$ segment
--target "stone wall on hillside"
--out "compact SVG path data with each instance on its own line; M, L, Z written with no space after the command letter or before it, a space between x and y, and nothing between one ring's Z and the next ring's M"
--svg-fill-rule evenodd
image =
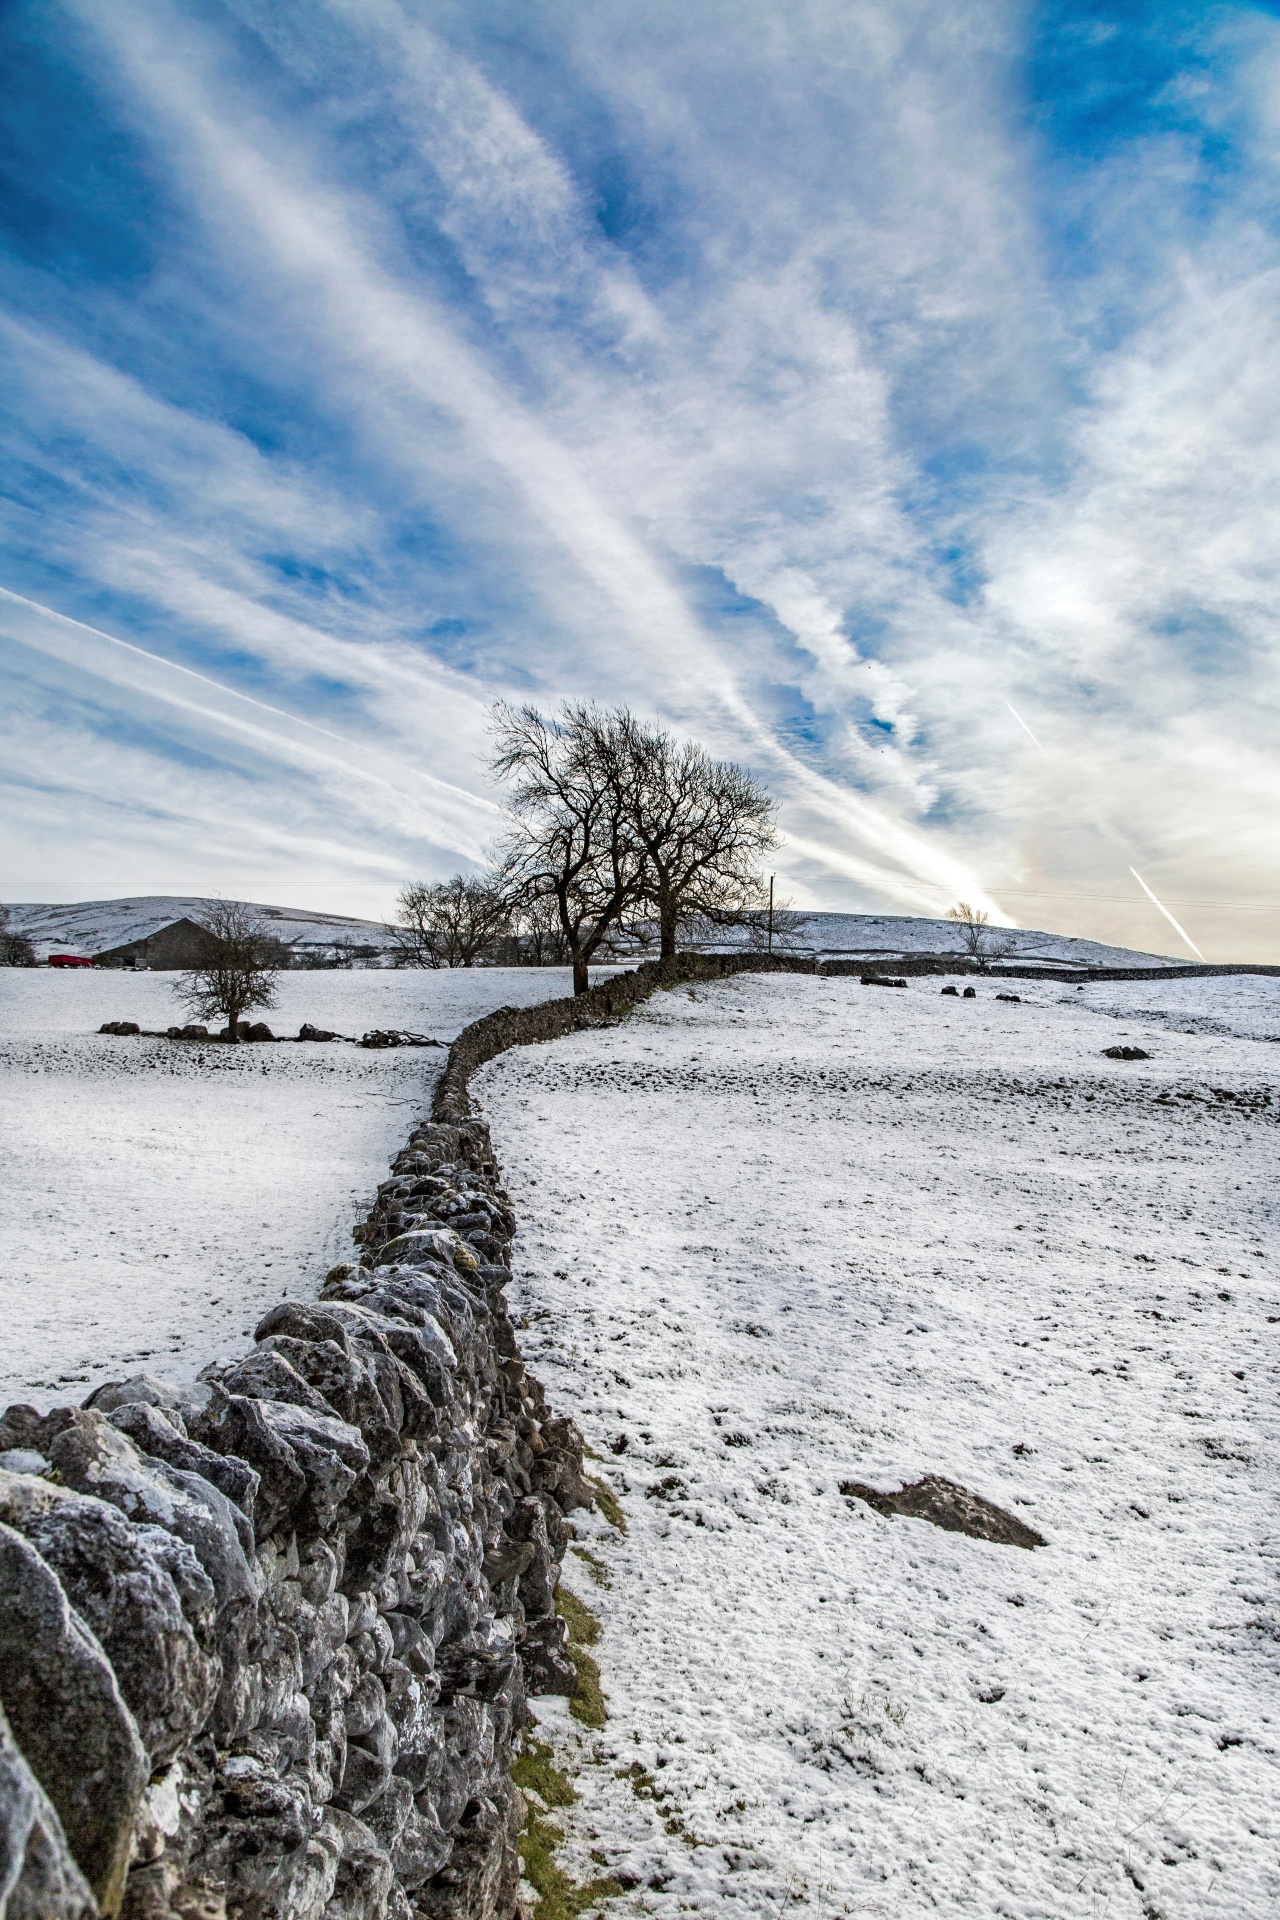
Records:
M1173 979L1244 976L1280 977L1280 966L1260 963L1175 963L1130 967L1101 967L1090 965L1025 964L1004 958L982 962L967 955L920 952L902 954L886 953L852 959L826 957L818 963L816 970L825 977L856 976L875 973L905 975L971 975L976 978L1039 980L1077 984L1092 982L1162 982Z
M524 1369L503 1298L513 1224L484 1126L470 1121L417 1127L359 1233L361 1261L332 1271L317 1301L285 1301L260 1323L253 1353L178 1385L145 1374L98 1389L84 1407L10 1407L0 1419L0 1908L4 1920L222 1920L409 1920L508 1920L515 1908L522 1803L509 1777L528 1692L571 1691L576 1681L554 1595L572 1509L591 1503L577 1429L549 1413L540 1385Z
M467 1027L454 1043L435 1092L434 1113L439 1120L465 1120L472 1111L467 1089L471 1075L482 1065L510 1047L545 1042L621 1018L659 989L692 982L713 982L748 972L814 975L817 967L813 956L746 952L721 955L681 955L670 961L647 962L627 972L610 977L583 994L520 1008L502 1008Z

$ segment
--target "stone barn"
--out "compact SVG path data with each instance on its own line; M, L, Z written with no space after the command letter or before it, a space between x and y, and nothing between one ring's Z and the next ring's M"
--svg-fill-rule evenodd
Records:
M95 954L95 964L104 967L128 968L140 965L150 970L181 970L199 965L209 957L212 947L212 938L206 929L190 918L183 917L148 934L134 938L119 946Z

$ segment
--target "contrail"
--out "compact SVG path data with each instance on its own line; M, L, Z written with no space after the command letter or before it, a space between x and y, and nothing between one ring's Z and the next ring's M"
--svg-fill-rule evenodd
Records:
M1042 754L1046 752L1042 744L1022 717L1006 698L1004 703L1014 718L1033 743Z
M195 681L246 704L344 744L340 736L323 727L246 694L205 674L82 622L0 586L0 597L22 607L31 609L60 625L89 634L94 638Z
M1201 962L1206 964L1205 957L1170 911L1165 907L1135 868L1130 865L1129 870L1152 902L1173 927L1179 936ZM1006 698L1004 703L1014 719L1041 753L1048 757L1046 750L1023 718ZM1121 837L1106 823L1095 818L1094 823L1103 834L1120 845L1124 845Z
M1153 903L1174 928L1181 938L1203 963L1207 963L1203 954L1175 918L1157 897L1136 869L1130 866L1130 871Z
M245 693L210 676L22 596L0 585L0 600L36 612L60 628L71 629L205 687L221 695L331 741L354 755L360 751L356 744L328 728ZM407 775L467 804L500 816L502 810L483 796L475 796L446 780L402 762L396 762ZM184 702L153 687L151 692L200 715L244 729L245 723L194 701ZM395 784L351 761L332 755L320 755L332 764L357 772L378 786L397 793ZM271 728L257 729L268 740L288 739Z

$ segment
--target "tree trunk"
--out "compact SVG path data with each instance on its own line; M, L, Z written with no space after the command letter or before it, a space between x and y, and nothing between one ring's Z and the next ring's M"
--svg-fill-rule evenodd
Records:
M677 952L677 915L674 905L668 908L664 905L660 913L660 961L674 960Z
M575 956L573 962L573 992L575 997L587 992L589 988L589 970L586 958Z

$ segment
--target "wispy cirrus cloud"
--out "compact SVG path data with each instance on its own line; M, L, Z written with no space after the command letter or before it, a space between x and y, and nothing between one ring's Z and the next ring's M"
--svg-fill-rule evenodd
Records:
M108 12L67 0L55 38L29 13L26 44L45 85L89 101L84 155L53 182L54 211L16 228L1 329L23 392L5 431L20 477L7 514L10 589L288 714L237 745L259 789L306 830L280 839L278 893L383 912L398 876L476 856L494 815L476 760L493 696L625 698L759 767L780 793L793 887L815 903L939 911L961 891L1025 920L1162 944L1128 865L1177 898L1280 898L1269 826L1276 805L1274 309L1280 251L1265 212L1274 180L1276 23L1254 7L1200 21L972 3L941 18L922 5L572 8L512 25L505 8L351 0L187 10L128 0ZM98 891L133 890L127 794L147 758L222 814L235 790L222 707L113 746L113 698L177 709L158 687L126 690L98 653L60 654L56 701L13 617L26 739L87 738L116 853ZM49 872L48 785L25 772L18 799L41 872ZM1231 909L1195 935L1207 948L1266 943L1265 923ZM234 887L233 853L173 880ZM96 264L74 241L94 185ZM343 742L329 758L300 744L309 727ZM96 139L129 164L95 173Z

